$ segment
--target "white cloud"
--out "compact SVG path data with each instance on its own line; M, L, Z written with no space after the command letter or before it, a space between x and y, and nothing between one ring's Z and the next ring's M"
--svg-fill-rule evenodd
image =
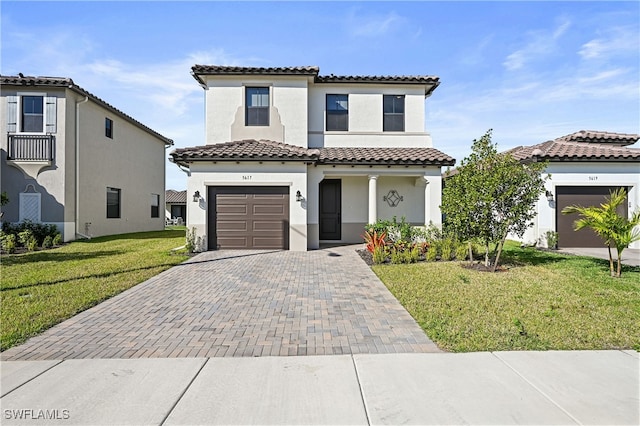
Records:
M349 34L359 37L374 37L384 35L392 31L405 21L405 19L393 11L380 15L356 15L354 10L349 16L347 22Z
M535 60L546 56L555 52L558 40L564 35L571 26L571 22L565 18L561 23L556 26L550 33L548 30L541 30L530 32L528 36L529 40L524 47L513 52L507 56L502 65L508 70L511 71L522 69L526 64Z
M584 60L601 59L608 58L615 55L631 53L636 55L640 49L640 40L638 39L637 30L631 27L614 27L607 30L605 35L601 37L593 39L583 44L578 53Z

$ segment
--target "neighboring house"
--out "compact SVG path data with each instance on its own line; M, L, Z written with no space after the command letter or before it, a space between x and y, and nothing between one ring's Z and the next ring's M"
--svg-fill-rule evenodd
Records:
M165 148L174 142L161 135L78 86L69 78L19 76L0 76L0 132L6 136L2 139L0 164L1 168L1 190L7 192L10 201L3 209L5 221L16 223L26 220L57 225L65 242L79 237L96 236L163 229L165 221L160 207L164 205L165 181Z
M522 240L531 243L537 241L546 246L545 234L548 230L558 232L558 244L559 248L574 247L602 247L604 242L590 230L586 229L577 232L573 230L573 222L580 216L561 214L562 209L570 205L599 206L613 190L622 187L627 191L627 200L619 213L627 215L640 206L640 149L626 147L640 140L640 135L584 130L533 146L512 148L509 152L517 159L523 162L538 161L549 161L546 173L551 175L551 179L546 182L546 194L541 196L536 206L537 214L534 224L527 232ZM631 248L640 248L640 242L636 242Z
M170 189L165 192L165 215L168 220L173 220L180 219L182 223L185 223L187 218L186 213L187 209L186 196L187 190L177 191Z
M319 247L321 243L361 243L365 225L379 219L404 218L415 225L440 224L441 182L441 167L455 164L453 158L433 148L430 134L425 131L425 98L430 96L439 84L439 78L430 76L320 76L318 67L285 67L265 68L195 65L191 73L205 91L206 115L206 146L175 149L171 154L172 161L182 168L189 169L187 200L190 204L187 214L188 227L195 227L210 249L227 248L276 248L302 251Z

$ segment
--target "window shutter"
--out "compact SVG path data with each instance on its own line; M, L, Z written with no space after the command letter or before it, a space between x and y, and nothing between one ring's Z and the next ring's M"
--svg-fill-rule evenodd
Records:
M56 115L57 97L46 97L45 101L46 105L46 133L56 133L57 113Z
M7 96L7 131L10 133L15 133L17 130L18 106L18 96Z
M19 221L29 220L35 223L41 223L41 193L20 193L19 217Z

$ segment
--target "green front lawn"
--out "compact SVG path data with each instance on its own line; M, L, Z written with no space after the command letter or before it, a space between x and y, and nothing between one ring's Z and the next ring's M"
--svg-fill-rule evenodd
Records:
M521 350L640 349L640 267L625 267L621 279L609 278L608 261L539 251L531 248L521 249L516 242L508 242L502 264L510 267L507 272L489 273L465 269L460 262L437 262L403 265L377 265L372 269L421 326L429 337L443 349L456 352Z
M0 327L1 331L0 350L5 350L96 304L154 276L186 259L185 255L171 254L171 249L184 245L185 233L184 228L175 230L117 235L74 242L59 248L16 255L3 255L0 285Z

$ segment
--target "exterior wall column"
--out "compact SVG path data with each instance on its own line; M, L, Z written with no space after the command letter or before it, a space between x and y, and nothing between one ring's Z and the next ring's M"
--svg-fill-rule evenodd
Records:
M368 190L369 188L368 197L368 223L372 224L377 221L377 183L378 175L368 175Z
M424 223L427 228L432 220L430 213L431 207L431 186L429 181L425 175L422 178L425 184L425 188L424 195L425 199L424 204Z

